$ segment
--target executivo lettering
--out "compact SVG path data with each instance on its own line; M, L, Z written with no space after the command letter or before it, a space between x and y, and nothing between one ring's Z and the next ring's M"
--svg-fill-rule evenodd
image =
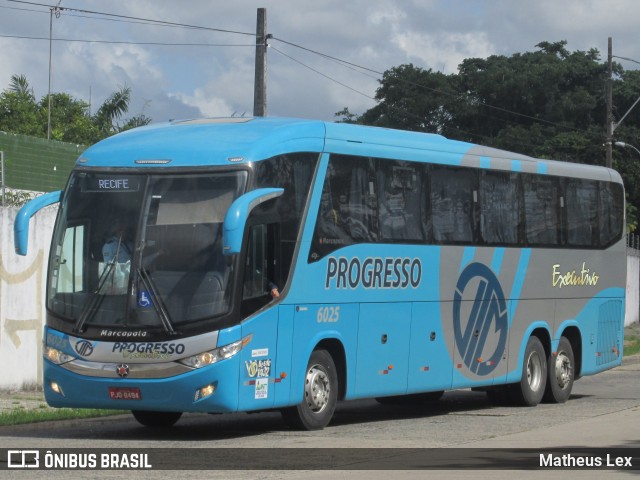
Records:
M562 272L560 264L554 264L552 271L552 286L555 288L561 288L569 286L596 286L600 278L595 271L591 272L589 268L586 267L586 262L583 262L581 270L574 270Z

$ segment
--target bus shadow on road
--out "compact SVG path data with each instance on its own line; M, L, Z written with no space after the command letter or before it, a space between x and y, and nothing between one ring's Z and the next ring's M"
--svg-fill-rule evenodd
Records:
M187 413L172 428L150 428L140 425L131 415L53 422L12 427L2 429L3 435L19 437L88 440L94 439L99 440L171 442L175 441L196 442L241 439L272 433L281 433L286 436L304 433L292 431L284 422L278 410L252 413L216 414ZM485 393L466 390L445 392L443 397L437 401L418 403L413 402L381 403L373 399L347 401L339 403L329 428L388 421L434 418L452 415L510 416L512 407L496 407L489 402ZM586 395L572 395L571 399L578 399Z

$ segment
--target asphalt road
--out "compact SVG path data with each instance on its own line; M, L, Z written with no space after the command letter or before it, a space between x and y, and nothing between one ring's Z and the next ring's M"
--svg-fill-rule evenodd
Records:
M135 471L136 478L192 478L199 473L188 469L189 461L200 453L214 452L232 457L236 448L247 449L242 461L258 469L262 462L287 462L283 455L290 454L289 448L295 448L295 457L307 471L293 470L214 470L205 472L206 478L292 478L333 479L337 476L360 479L387 478L395 473L387 470L362 471L373 467L379 468L381 459L389 458L393 469L412 458L399 456L393 449L457 448L492 449L497 452L510 448L529 448L544 453L552 450L591 447L603 452L616 448L640 447L640 357L633 357L616 369L576 381L570 401L562 405L541 404L533 408L491 406L483 393L467 391L447 392L440 402L419 406L383 406L372 400L340 403L331 426L319 432L300 432L288 430L278 413L215 415L187 414L171 429L158 431L142 427L129 415L95 419L54 422L13 427L0 427L0 449L50 449L54 452L72 448L91 448L100 451L112 449L140 452L147 448L180 449L177 457L169 455L166 461L178 461L178 471ZM639 475L640 471L539 471L477 470L472 466L453 471L414 470L403 472L403 478L575 478L607 478L612 475ZM361 471L339 472L328 470L312 470L313 465L323 464L323 452L332 455L331 462ZM98 471L90 477L111 478L131 478L132 471ZM85 477L88 472L47 471L47 479ZM40 478L44 472L20 472L22 478ZM365 448L368 455L350 457L353 448ZM276 448L270 456L268 448Z

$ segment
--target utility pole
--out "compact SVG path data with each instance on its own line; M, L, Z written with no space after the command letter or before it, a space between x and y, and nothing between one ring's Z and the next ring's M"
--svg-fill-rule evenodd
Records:
M606 126L606 141L605 145L606 149L606 167L611 168L612 166L612 154L613 136L612 89L613 83L612 60L612 38L608 36L608 76L606 93L607 91Z
M51 132L51 95L52 63L52 34L53 16L59 19L62 9L60 6L61 0L59 0L57 5L54 7L50 7L50 20L49 43L49 67L48 90L48 114L47 135L47 139L50 140Z
M267 39L271 36L266 34L267 28L266 8L257 8L257 15L256 40L255 69L254 96L254 102L253 115L257 117L265 116L267 113L267 63L266 59L267 45Z

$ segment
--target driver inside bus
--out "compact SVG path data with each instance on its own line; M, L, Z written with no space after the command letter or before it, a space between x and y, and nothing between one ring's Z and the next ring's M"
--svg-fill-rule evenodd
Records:
M112 233L105 243L102 248L103 259L105 263L110 263L114 261L118 263L125 263L131 260L133 250L133 246L128 234L128 230L125 224L121 222L118 222L112 231Z

